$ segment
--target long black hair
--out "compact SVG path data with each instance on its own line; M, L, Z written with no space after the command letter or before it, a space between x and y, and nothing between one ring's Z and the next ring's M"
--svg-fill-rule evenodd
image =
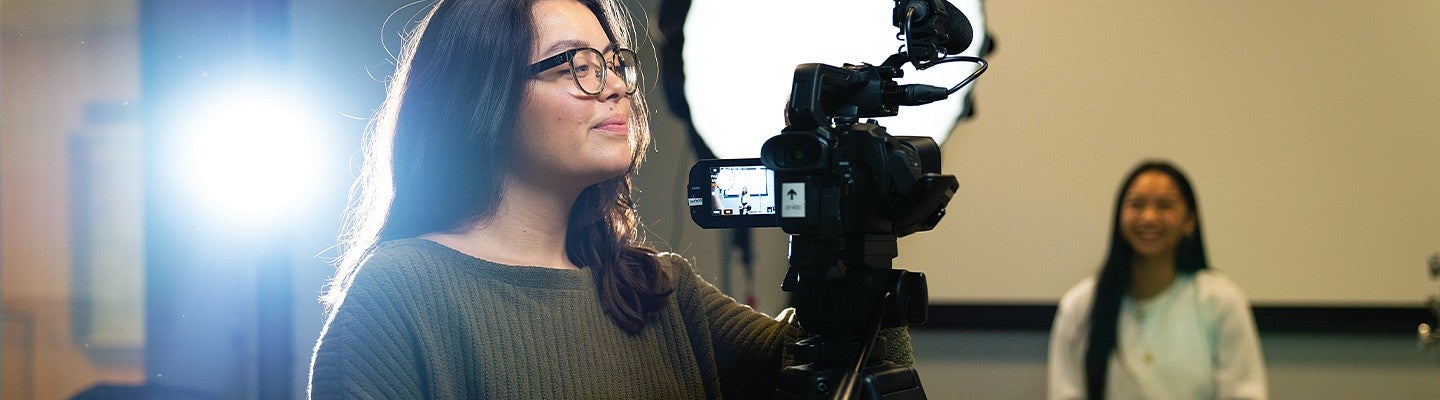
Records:
M502 194L502 180L517 140L520 104L529 77L528 64L535 34L531 9L537 0L440 0L415 24L397 60L397 69L388 86L387 98L367 129L365 167L357 181L337 264L338 271L321 301L333 310L342 300L359 267L379 242L465 228L492 215ZM638 169L649 140L647 113L638 111L631 115L632 136L637 143L628 172L585 188L572 207L567 221L566 254L575 264L594 271L602 305L614 323L626 332L636 333L645 325L647 313L659 308L674 289L654 250L641 243L638 220L631 198L631 178ZM632 47L628 13L616 0L575 0L594 12L609 38L623 47ZM645 110L641 92L630 95L634 110Z
M1182 238L1175 252L1177 273L1191 273L1208 267L1201 228L1198 202L1189 179L1171 162L1160 160L1146 160L1137 165L1129 174L1121 185L1116 198L1108 253L1098 277L1089 321L1088 344L1085 355L1084 364L1088 399L1104 399L1108 363L1117 343L1117 324L1121 301L1131 284L1134 249L1121 233L1121 215L1127 191L1139 175L1147 172L1156 171L1166 174L1177 186L1195 222L1194 232Z

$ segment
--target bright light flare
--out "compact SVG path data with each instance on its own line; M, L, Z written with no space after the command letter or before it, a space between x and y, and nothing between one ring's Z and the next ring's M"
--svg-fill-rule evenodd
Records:
M279 90L248 90L232 92L203 106L181 133L181 164L174 166L186 181L186 191L226 221L243 225L270 224L304 211L314 202L328 157L312 118L298 97Z

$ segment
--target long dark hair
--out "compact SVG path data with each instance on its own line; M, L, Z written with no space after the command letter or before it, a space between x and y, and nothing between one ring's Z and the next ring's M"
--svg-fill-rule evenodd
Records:
M1177 186L1195 221L1195 228L1192 234L1182 238L1175 252L1177 273L1191 273L1208 267L1201 228L1198 202L1191 184L1185 174L1167 160L1146 160L1137 165L1129 174L1120 187L1116 199L1108 254L1098 276L1089 322L1088 344L1084 362L1088 399L1104 399L1108 362L1117 342L1117 324L1120 306L1123 297L1130 287L1134 249L1121 234L1121 213L1126 193L1137 177L1145 172L1156 171L1166 174Z
M388 85L387 99L367 129L365 166L355 187L337 262L338 271L322 300L332 311L342 300L358 268L379 242L465 228L492 215L501 196L503 174L511 160L507 155L516 144L517 121L535 35L531 12L535 0L440 0L412 29L397 60L397 70ZM630 123L638 143L628 173L586 187L573 205L568 218L566 253L573 263L594 270L601 303L614 324L628 332L638 332L646 323L646 314L662 305L674 287L651 248L644 246L639 237L639 221L631 201L632 175L637 171L649 139L643 96L638 92L631 96L634 110ZM623 6L613 0L576 0L595 13L610 40L631 48L630 26L611 22L630 20Z

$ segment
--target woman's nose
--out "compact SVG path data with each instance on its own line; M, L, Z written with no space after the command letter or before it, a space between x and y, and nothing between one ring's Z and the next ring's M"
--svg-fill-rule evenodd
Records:
M1156 221L1161 219L1162 212L1159 208L1155 207L1147 207L1143 215L1144 220L1149 221Z
M627 94L628 89L624 81L623 77L611 70L606 76L603 84L604 88L597 98L606 101L614 99Z

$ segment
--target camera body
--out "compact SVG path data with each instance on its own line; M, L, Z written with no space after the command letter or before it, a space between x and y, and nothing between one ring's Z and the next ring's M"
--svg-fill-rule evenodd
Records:
M884 127L872 121L858 122L859 118L894 115L901 102L886 99L899 90L891 78L898 76L898 69L883 66L803 64L796 69L786 128L763 144L760 158L703 160L690 169L688 196L692 219L705 228L779 227L791 235L790 267L781 289L793 293L799 322L827 343L856 343L873 334L871 320L885 327L921 324L926 320L926 292L923 274L891 268L897 254L896 238L933 228L945 214L945 207L959 185L954 176L940 174L940 151L932 137L890 136ZM888 301L879 301L888 294L894 298ZM883 312L873 309L880 302ZM813 350L823 353L837 350Z
M791 101L787 108L788 124L782 132L763 143L760 158L703 160L690 169L687 191L692 220L703 228L779 227L791 234L818 235L872 234L900 236L933 228L944 214L945 206L958 185L953 176L942 175L939 148L932 138L920 136L892 136L875 121L857 122L862 117L895 116L902 102L890 98L905 95L892 79L900 75L899 69L884 66L848 65L842 68L821 64L802 64L796 69Z

